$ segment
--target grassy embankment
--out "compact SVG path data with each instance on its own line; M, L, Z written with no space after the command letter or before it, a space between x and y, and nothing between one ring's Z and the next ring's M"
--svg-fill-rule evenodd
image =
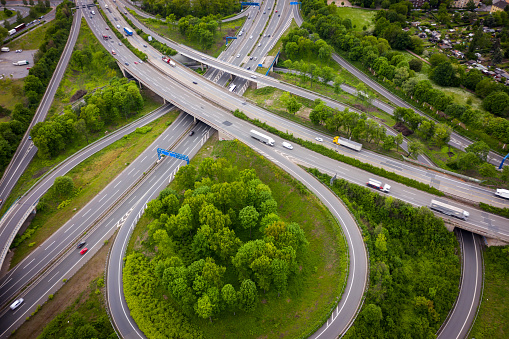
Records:
M501 339L509 337L509 259L508 255L509 251L509 247L493 247L487 248L484 254L485 275L484 284L483 298L478 315L470 333L468 338L484 338Z
M302 185L280 169L247 147L237 142L219 142L214 138L206 143L200 152L192 161L197 164L205 157L223 157L240 170L253 167L261 180L270 187L274 198L278 203L278 212L282 219L296 222L303 228L310 243L309 253L298 281L291 282L286 296L277 299L277 292L270 291L266 294L260 294L260 301L252 313L237 312L236 316L223 313L212 321L196 318L190 319L201 331L205 337L214 338L222 337L265 338L277 338L283 335L290 338L295 338L309 335L317 326L325 321L329 311L341 294L347 268L346 244L337 224L330 214L317 198L306 190L302 190ZM130 241L128 252L139 251L150 253L154 249L145 247L143 241L147 236L146 226L151 220L145 215L138 224ZM163 289L159 289L161 294L165 293Z
M184 44L192 48L212 56L213 57L218 57L221 52L225 49L225 37L230 36L236 36L238 32L243 25L246 17L229 22L223 23L218 28L214 37L214 41L211 48L207 50L204 50L198 40L191 40L182 35L178 29L178 26L174 25L169 25L159 20L142 18L132 11L130 11L139 21L152 30L167 38L179 43Z

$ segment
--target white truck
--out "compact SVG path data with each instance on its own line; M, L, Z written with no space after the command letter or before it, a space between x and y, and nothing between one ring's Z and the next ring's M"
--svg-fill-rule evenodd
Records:
M250 130L250 135L251 137L260 141L268 145L273 146L274 146L275 142L276 141L272 138L259 132L254 130Z
M509 199L509 190L505 189L497 189L495 195L500 197L502 198Z
M432 200L429 207L431 209L447 215L455 217L466 221L469 216L469 212L466 211L462 209L442 202L436 200Z
M333 138L333 143L335 143L339 145L344 146L357 151L361 151L362 147L362 144L358 143L348 139L341 137L337 136Z
M10 36L16 33L16 29L12 29L8 31L9 36Z
M1 52L8 52L11 50L7 47L2 47L1 50Z
M17 66L21 66L29 64L30 63L26 60L20 60L22 61L14 62L13 65Z
M387 184L383 184L383 183L377 180L373 179L370 178L367 183L366 185L375 189L379 190L383 192L389 193L390 191L391 186Z

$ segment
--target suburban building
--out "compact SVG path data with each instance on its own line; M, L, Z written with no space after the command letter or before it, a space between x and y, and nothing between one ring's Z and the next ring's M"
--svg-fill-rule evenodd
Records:
M452 7L457 8L466 8L467 5L470 0L457 0L452 3ZM481 0L474 0L474 4L477 6L479 5L480 1Z
M509 4L505 1L499 1L494 3L493 3L490 8L490 14L500 11L504 11L504 8Z
M414 9L415 8L421 8L421 7L425 2L429 2L429 0L409 0L412 4Z

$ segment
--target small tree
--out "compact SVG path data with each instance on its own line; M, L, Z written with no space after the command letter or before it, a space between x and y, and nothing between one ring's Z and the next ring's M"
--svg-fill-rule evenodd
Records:
M485 162L479 166L479 174L485 178L492 178L496 177L497 173L496 169L495 168L492 164L488 163Z
M251 229L257 225L259 214L255 208L256 207L250 206L246 206L241 210L239 214L239 218L241 222L242 227L245 229L250 229L250 239L251 237Z
M57 177L54 182L53 186L55 189L56 193L63 197L68 196L73 192L74 188L74 183L71 177L67 176L60 176L62 177Z

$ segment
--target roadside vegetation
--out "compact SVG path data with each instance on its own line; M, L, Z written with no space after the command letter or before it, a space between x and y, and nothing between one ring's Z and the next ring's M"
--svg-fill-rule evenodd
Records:
M12 29L20 24L25 23L29 23L43 15L51 11L51 5L49 0L44 1L40 0L36 4L31 0L29 4L26 0L25 6L30 5L30 8L28 16L22 17L21 13L16 11L12 11L3 4L4 6L3 10L0 14L0 19L3 23L3 27L0 27L0 40L3 41L8 35L8 31ZM16 16L16 21L11 24L11 23L4 19L8 18ZM37 42L40 43L40 40Z
M126 136L85 160L65 175L56 179L54 185L41 198L37 208L37 213L26 231L21 235L17 235L10 248L15 248L14 255L11 261L12 268L34 249L50 236L74 215L76 210L81 209L122 171L161 134L176 117L177 112L170 112L164 116ZM40 169L45 162L40 158L39 161L33 162L25 172L22 178L29 178L33 180L34 176L38 177L50 167ZM19 193L19 185L29 183L20 179L15 190ZM33 173L34 165L38 166L39 172Z
M121 77L122 74L114 58L111 56L110 51L105 50L90 29L84 17L81 23L79 35L68 66L56 93L54 101L48 115L50 117L54 114L61 114L64 107L69 104L74 104L81 100L86 94L108 85L113 77Z
M214 15L220 18L225 16L229 16L240 11L239 3L235 0L219 0L212 2L207 1L194 3L188 2L177 3L171 0L156 1L152 0L143 0L141 6L141 8L149 13L154 14L158 19L167 18L167 21L174 21L175 18L179 19L192 14L201 17L209 15Z
M48 24L50 26L47 30L44 38L40 43L40 47L34 57L34 64L31 68L28 76L24 79L22 89L16 89L16 91L22 93L24 99L15 105L12 111L11 120L0 123L0 173L4 171L29 125L47 86L60 57L67 40L70 28L72 24L72 12L70 8L74 6L71 2L66 0L57 7L55 20Z
M503 339L509 337L509 287L507 283L509 280L509 246L499 247L494 246L486 248L483 255L484 259L484 287L481 304L478 315L469 334L469 338L484 338Z
M369 250L370 260L369 287L362 307L353 325L343 338L433 338L450 311L459 292L460 262L458 255L459 245L453 233L447 231L441 218L436 217L427 207L416 208L411 205L391 197L386 197L367 188L340 179L333 182L332 189L349 208L362 228L366 245ZM309 169L325 186L330 183L331 177L323 174L315 169Z
M24 34L20 37L10 42L7 46L12 50L20 49L25 50L34 50L38 49L41 42L44 39L46 32L51 26L50 24L44 24Z
M225 37L230 36L236 36L237 32L243 25L246 17L230 22L222 23L219 17L212 15L200 18L190 16L181 18L178 22L172 21L167 19L166 22L154 19L140 17L133 11L130 13L150 29L169 39L208 54L216 58L225 49Z
M205 144L196 159L189 165L181 168L171 185L160 193L159 198L150 202L139 224L146 226L141 230L136 228L130 244L124 271L124 290L133 318L149 338L178 336L209 337L277 338L283 335L291 337L307 336L324 322L340 296L345 279L347 260L345 242L338 225L319 201L297 181L238 141L220 141L215 140Z

